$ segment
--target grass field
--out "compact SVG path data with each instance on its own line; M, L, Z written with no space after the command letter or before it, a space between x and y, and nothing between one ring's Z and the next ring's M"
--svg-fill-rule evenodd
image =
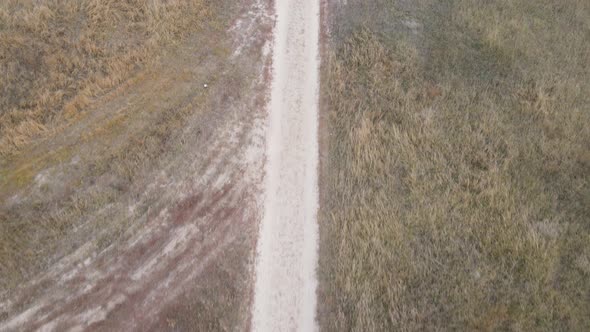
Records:
M585 331L590 329L590 100L590 3L586 1L507 1L414 1L348 0L346 5L330 4L327 24L331 34L322 64L322 105L327 135L321 179L320 321L326 331L484 330L539 331Z

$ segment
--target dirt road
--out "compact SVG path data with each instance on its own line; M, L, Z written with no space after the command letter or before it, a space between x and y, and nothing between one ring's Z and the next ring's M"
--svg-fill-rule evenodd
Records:
M317 330L315 318L317 280L316 275L318 231L316 220L318 204L317 178L318 150L317 136L318 76L319 0L285 0L275 2L277 19L274 35L273 60L273 77L270 108L270 126L267 141L267 158L265 186L265 208L258 244L255 293L252 324L253 331L308 331Z

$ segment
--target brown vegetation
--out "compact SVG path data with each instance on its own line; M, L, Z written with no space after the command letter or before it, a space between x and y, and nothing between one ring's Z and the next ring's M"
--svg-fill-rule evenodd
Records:
M495 1L491 2L453 1L348 1L348 5L333 5L330 9L331 51L326 51L322 73L322 106L329 134L321 179L322 188L320 277L321 281L320 318L326 331L466 330L579 331L590 330L590 93L590 4L586 1Z
M101 95L130 78L132 74L155 58L164 44L177 41L200 24L208 9L202 0L156 1L130 0L126 1L104 0L62 1L17 1L13 0L0 3L0 136L0 156L5 158L16 152L33 139L62 126L85 110L93 98Z

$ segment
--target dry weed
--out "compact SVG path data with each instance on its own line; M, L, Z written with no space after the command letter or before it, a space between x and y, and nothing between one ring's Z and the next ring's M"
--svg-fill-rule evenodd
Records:
M124 1L108 0L58 1L49 0L39 1L8 1L0 4L0 120L0 156L6 158L21 150L25 145L46 133L48 127L62 127L86 109L94 97L102 95L131 77L139 68L144 67L157 58L164 45L176 42L184 35L195 29L208 14L208 8L202 0L149 1L137 0Z
M323 62L322 105L328 128L327 158L322 175L321 244L320 272L323 308L319 311L324 329L334 331L456 330L581 331L590 329L590 283L587 254L590 246L590 168L588 162L590 135L590 70L590 5L584 1L499 1L474 3L470 1L349 1L345 6L333 6L330 26L335 36ZM423 28L419 34L400 23L410 20Z

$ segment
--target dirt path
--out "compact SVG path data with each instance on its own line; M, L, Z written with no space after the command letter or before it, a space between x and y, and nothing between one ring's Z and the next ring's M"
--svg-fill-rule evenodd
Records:
M273 59L273 78L270 108L270 126L267 142L267 158L265 192L265 210L259 238L252 328L256 331L307 331L318 330L315 318L317 278L316 274L318 235L316 216L318 205L317 177L318 151L317 133L318 129L318 78L319 0L286 0L275 2L277 18L274 38Z

